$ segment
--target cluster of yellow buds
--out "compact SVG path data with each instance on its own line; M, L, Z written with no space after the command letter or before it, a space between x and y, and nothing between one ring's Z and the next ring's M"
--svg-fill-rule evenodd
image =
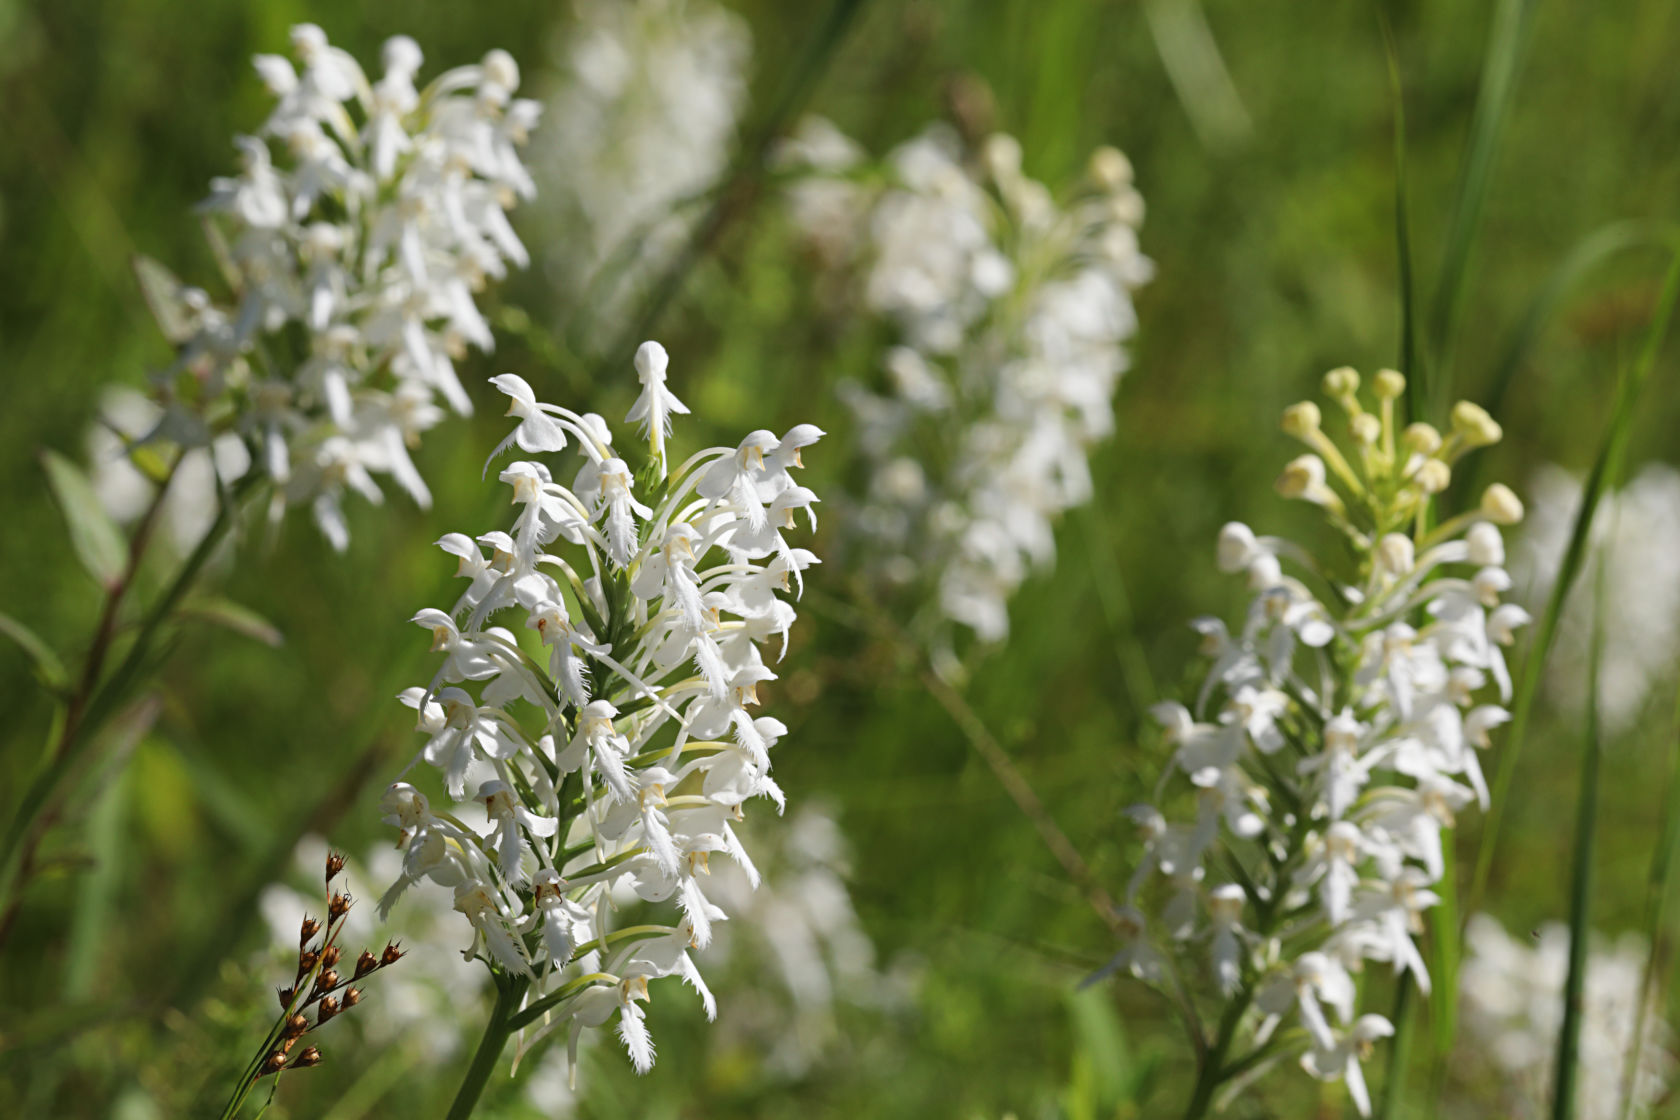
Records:
M1426 422L1413 422L1400 429L1396 417L1396 402L1405 392L1406 378L1395 370L1381 370L1370 380L1376 408L1368 410L1360 398L1361 378L1355 370L1343 366L1324 375L1323 392L1346 413L1349 451L1345 452L1324 430L1322 410L1311 401L1301 401L1284 410L1281 429L1311 449L1288 463L1275 484L1279 494L1320 505L1362 554L1387 535L1399 532L1412 536L1420 546L1453 534L1467 520L1480 519L1499 525L1517 524L1524 514L1521 502L1505 484L1495 483L1485 489L1477 508L1431 530L1427 518L1431 499L1451 485L1455 465L1466 453L1495 444L1503 437L1501 427L1481 406L1461 400L1453 408L1447 433Z

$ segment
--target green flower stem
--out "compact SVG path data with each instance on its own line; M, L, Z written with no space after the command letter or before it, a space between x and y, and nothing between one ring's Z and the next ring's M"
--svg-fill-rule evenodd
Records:
M1200 1063L1194 1092L1184 1114L1184 1120L1198 1120L1207 1115L1212 1106L1215 1093L1227 1075L1226 1060L1241 1020L1253 999L1253 984L1245 986L1227 1007L1221 1018L1217 1035L1204 1060Z
M129 565L108 596L106 609L75 696L71 698L48 764L30 788L7 835L0 866L11 872L0 878L6 884L0 895L8 900L0 925L0 946L4 945L17 917L26 883L33 871L37 850L60 812L64 781L98 740L95 733L118 708L145 666L162 630L234 524L239 503L254 488L259 476L250 472L224 495L213 523L180 569L170 586L143 619L126 657L101 685L98 678L114 638L117 607L132 582L152 536L151 531L167 487L167 479L131 540Z
M464 1120L471 1116L514 1028L512 1020L529 985L528 978L496 973L497 997L484 1033L447 1115L447 1120Z

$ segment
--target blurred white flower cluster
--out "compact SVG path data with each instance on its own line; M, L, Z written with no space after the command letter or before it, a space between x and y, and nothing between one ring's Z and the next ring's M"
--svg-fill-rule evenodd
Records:
M291 31L297 64L275 55L257 56L254 65L277 103L257 135L237 138L243 164L239 175L217 179L201 208L233 302L224 306L201 289L185 287L152 261L140 266L155 314L179 356L155 386L164 414L146 437L194 449L230 432L247 442L259 467L275 482L275 514L287 504L308 503L322 532L341 551L349 541L341 500L348 489L375 503L383 499L373 475L387 474L424 507L431 494L409 455L422 433L444 418L439 398L461 415L472 409L453 367L469 346L489 351L494 339L475 301L481 288L528 260L506 212L535 189L518 153L541 107L513 96L520 75L511 55L492 50L480 64L452 68L419 89L420 48L405 35L389 39L383 50L384 74L374 82L314 24Z
M732 921L719 934L719 954L733 971L763 976L767 971L780 980L779 988L758 987L723 1013L719 1027L733 1036L729 1042L760 1056L768 1070L789 1078L804 1076L840 1039L838 1015L842 1006L888 1013L907 1004L914 985L914 966L904 958L878 963L876 947L859 922L848 885L849 861L846 841L835 818L822 806L806 806L794 813L769 846L765 884L757 889L741 868L729 867L717 876L710 896L732 914Z
M530 984L517 1024L567 1031L573 1055L582 1031L618 1019L618 1032L640 1072L654 1062L643 1010L650 980L676 975L696 988L710 1016L716 1007L688 951L705 948L725 913L705 887L710 857L721 852L758 878L733 827L753 797L784 801L770 774L770 752L787 728L774 718L751 715L759 684L776 678L759 647L776 642L784 652L796 614L788 599L817 558L783 538L801 513L815 526L815 494L793 481L802 450L823 434L811 425L748 434L737 447L702 450L668 472L665 445L672 414L688 411L666 386L667 354L650 341L635 356L643 391L629 414L646 439L646 464L633 474L602 417L537 402L529 385L511 373L494 378L520 424L502 445L547 455L575 446L581 461L567 486L541 461L519 460L500 472L517 512L510 530L441 538L468 585L451 610L427 609L415 616L444 658L431 684L404 692L428 741L419 758L440 770L449 799L482 806L483 834L403 780L389 787L382 805L405 853L403 872L381 901L382 911L421 879L448 888L474 931L468 955L479 955L508 982ZM611 892L618 885L649 903L673 901L677 911L663 923L614 928Z
M1054 519L1090 498L1089 451L1113 430L1112 397L1129 360L1124 345L1137 327L1131 295L1153 272L1136 239L1145 208L1125 156L1110 147L1094 152L1085 179L1063 200L1022 172L1020 144L1007 135L992 135L967 159L954 132L934 126L889 154L883 177L864 167L857 147L824 121L812 120L783 148L782 163L810 172L790 187L791 213L826 265L856 277L857 299L890 323L898 342L883 355L884 388L846 387L856 417L858 449L869 471L859 509L849 522L888 582L901 585L929 581L938 612L990 642L1007 635L1009 597L1032 570L1054 561Z
M1680 652L1680 522L1680 471L1665 464L1649 463L1621 489L1607 493L1595 512L1585 566L1563 615L1547 668L1547 694L1573 711L1584 710L1587 696L1595 595L1600 565L1605 566L1604 638L1599 675L1599 705L1603 728L1612 738L1633 728L1656 686L1672 681ZM1513 574L1536 605L1548 595L1556 579L1582 495L1581 482L1560 467L1545 466L1532 481L1530 514L1518 546L1513 551Z
M1459 977L1464 1035L1459 1054L1480 1085L1492 1080L1502 1088L1498 1101L1503 1116L1540 1118L1549 1114L1568 965L1570 933L1562 923L1547 923L1528 945L1508 935L1494 918L1477 913L1467 926L1467 951ZM1582 1007L1580 1070L1575 1113L1581 1120L1617 1120L1625 1115L1646 1116L1665 1095L1676 1066L1673 1031L1657 1007L1647 1005L1646 1034L1636 1062L1633 1109L1623 1111L1623 1092L1639 1010L1647 946L1637 934L1627 934L1611 944L1594 942L1589 950Z
M1248 1078L1291 1052L1320 1080L1343 1079L1362 1115L1370 1109L1359 1061L1393 1028L1381 1015L1359 1014L1356 975L1371 961L1408 975L1427 993L1430 980L1416 941L1443 870L1443 843L1460 810L1489 801L1478 752L1506 719L1511 685L1503 651L1529 615L1500 597L1510 587L1500 526L1520 521L1522 505L1504 485L1489 486L1478 507L1430 525L1431 508L1461 455L1499 440L1500 428L1478 407L1461 401L1446 434L1417 422L1398 432L1394 414L1405 380L1392 370L1375 375L1375 411L1361 404L1358 374L1345 368L1326 375L1325 390L1347 416L1346 452L1325 434L1318 406L1303 401L1285 412L1284 429L1311 450L1288 464L1276 486L1281 494L1315 504L1345 539L1352 567L1325 561L1295 543L1230 522L1219 534L1220 570L1242 575L1255 596L1236 634L1212 617L1195 622L1212 665L1193 712L1174 702L1155 709L1193 798L1190 818L1172 821L1151 805L1133 809L1147 850L1129 885L1122 917L1126 941L1110 966L1162 984L1170 971L1202 978L1229 1014L1205 1078L1216 1084L1240 1067ZM1261 1048L1291 1015L1304 1028L1299 1043L1285 1044L1251 1068L1234 1065ZM1151 932L1145 908L1159 915Z
M752 42L745 20L708 0L575 0L575 20L559 28L552 51L560 74L543 98L549 126L532 147L531 165L542 186L542 201L531 215L544 232L546 277L569 304L586 303L592 313L611 318L681 246L702 208L693 204L726 171L745 98Z

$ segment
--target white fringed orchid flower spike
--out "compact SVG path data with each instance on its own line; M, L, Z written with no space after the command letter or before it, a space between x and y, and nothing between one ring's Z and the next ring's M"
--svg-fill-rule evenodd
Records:
M503 1030L566 1031L574 1053L582 1031L613 1022L639 1072L652 1065L654 1052L642 1009L652 980L677 976L714 1004L690 953L705 949L724 912L706 890L709 861L719 854L758 876L733 827L753 798L784 799L770 775L771 752L787 729L777 719L753 713L759 683L776 678L762 647L787 636L795 621L790 580L818 561L783 535L818 499L791 474L821 431L803 424L780 436L755 431L738 448L712 448L668 468L665 441L671 416L687 411L665 385L666 352L649 341L635 355L643 390L628 419L641 422L649 454L632 469L633 446L617 450L605 420L545 403L514 373L494 378L518 424L504 445L546 457L513 462L500 472L516 510L510 527L471 538L457 532L439 541L468 585L450 609L424 609L413 620L428 630L441 660L431 682L403 693L428 741L416 760L439 769L447 796L473 810L433 811L424 793L400 780L387 794L385 810L406 856L404 871L380 904L387 910L408 887L427 881L450 892L473 929L467 954L484 960L502 993L498 1006ZM624 925L617 911L627 897L648 904L639 924Z
M1131 812L1144 831L1145 856L1125 895L1124 944L1100 976L1120 970L1217 1008L1189 1114L1196 1117L1288 1056L1315 1078L1342 1081L1362 1116L1371 1109L1360 1063L1393 1028L1381 1015L1360 1012L1353 977L1370 965L1383 965L1427 993L1432 982L1416 941L1444 870L1443 850L1458 812L1489 801L1479 755L1506 714L1511 688L1504 651L1528 615L1500 597L1509 586L1501 528L1520 521L1523 506L1505 485L1489 486L1475 509L1441 518L1434 506L1462 455L1500 439L1499 426L1479 407L1461 401L1446 434L1419 422L1399 431L1394 414L1405 380L1392 370L1375 375L1375 410L1360 401L1358 374L1343 368L1326 376L1324 389L1345 415L1351 439L1339 445L1325 433L1320 408L1306 401L1286 409L1283 428L1309 448L1277 480L1280 494L1312 503L1344 539L1345 548L1322 560L1306 548L1232 521L1219 533L1218 566L1243 579L1255 596L1235 633L1215 619L1197 621L1212 668L1192 710L1174 702L1156 707L1174 756L1163 808L1185 807L1179 819L1147 805ZM1277 1033L1291 1019L1301 1030Z

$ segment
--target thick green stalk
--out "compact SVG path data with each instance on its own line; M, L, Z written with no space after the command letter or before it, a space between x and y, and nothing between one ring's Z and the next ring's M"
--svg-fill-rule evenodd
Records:
M447 1120L464 1120L471 1116L513 1030L512 1020L529 984L528 979L496 973L497 997L484 1033L447 1115Z
M1221 1019L1216 1037L1199 1067L1196 1084L1184 1115L1184 1120L1200 1120L1208 1114L1217 1091L1224 1078L1226 1060L1238 1026L1252 999L1252 987L1246 986L1228 1006Z

